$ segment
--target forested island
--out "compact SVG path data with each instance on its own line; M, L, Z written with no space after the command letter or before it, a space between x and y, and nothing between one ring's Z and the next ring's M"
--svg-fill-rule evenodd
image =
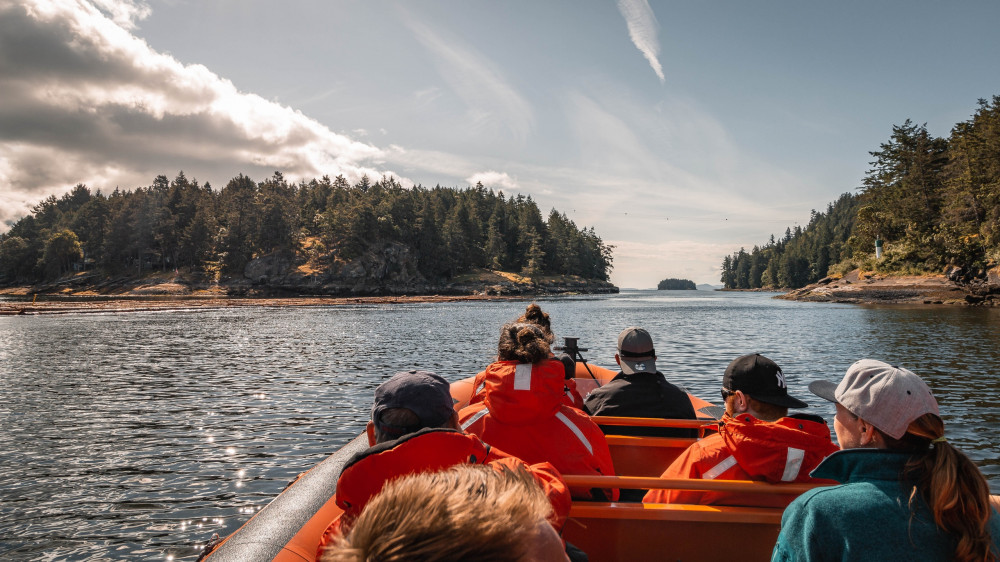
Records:
M668 278L659 282L657 288L659 290L697 290L696 284L692 281L684 279Z
M32 286L35 292L65 292L84 289L97 294L119 293L158 280L180 285L180 292L211 286L224 293L240 295L354 295L492 292L618 292L608 281L613 247L605 244L592 228L579 228L564 214L553 209L545 220L531 196L506 196L479 185L465 189L415 186L406 189L391 176L373 182L366 176L353 186L341 176L291 184L278 172L261 182L239 174L218 191L180 173L172 181L160 174L148 187L102 193L80 184L62 197L49 196L0 237L0 286Z
M853 271L856 280L871 282L872 277L939 274L959 284L986 287L981 292L995 294L996 270L1000 256L1000 95L980 102L971 119L956 124L947 139L930 136L925 125L917 125L909 120L892 128L890 139L870 154L873 159L857 194L847 192L821 212L813 211L806 227L787 228L783 236L747 251L744 247L723 259L721 280L727 289L799 288L812 283L828 283ZM883 244L884 256L876 258L876 240Z

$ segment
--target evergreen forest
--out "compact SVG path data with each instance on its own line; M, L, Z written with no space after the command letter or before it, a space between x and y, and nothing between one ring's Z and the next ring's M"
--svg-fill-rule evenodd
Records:
M748 251L744 248L723 259L721 280L727 289L799 288L833 274L842 274L858 268L888 274L940 273L948 266L960 267L966 279L985 277L986 270L1000 263L1000 95L989 100L981 99L971 118L954 126L947 139L930 136L925 125L916 125L910 120L893 127L889 139L870 153L873 159L857 193L845 193L822 212L813 211L806 227L788 228L779 240L772 235L769 241ZM883 240L884 254L878 261L875 256L876 240Z
M140 275L154 271L184 270L219 277L240 275L252 259L273 254L292 258L294 263L330 264L337 260L347 262L391 244L404 244L417 258L419 272L428 280L445 280L477 267L534 275L574 275L606 281L612 267L612 246L606 245L592 228L579 228L565 214L552 210L545 220L531 197L498 194L479 185L464 189L416 186L407 189L391 176L373 182L366 176L353 186L341 176L291 184L278 172L260 183L240 174L218 191L180 173L171 181L161 174L149 186L127 191L117 189L106 195L80 184L60 198L50 195L0 237L0 283L41 283L84 268L108 275Z

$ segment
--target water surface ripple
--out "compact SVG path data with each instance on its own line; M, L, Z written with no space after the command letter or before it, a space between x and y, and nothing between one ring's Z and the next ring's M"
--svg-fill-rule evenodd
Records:
M229 534L276 495L289 481L357 434L366 422L373 388L394 371L417 367L432 370L453 381L474 374L492 360L500 324L522 313L525 302L472 302L272 309L259 308L182 312L0 317L0 507L0 559L192 559L212 533ZM986 309L871 307L777 301L761 293L627 291L620 295L543 300L541 304L552 316L557 336L577 336L595 364L612 365L617 332L628 325L642 325L652 332L660 359L657 364L669 379L708 399L716 400L723 370L734 356L756 350L776 360L784 369L793 395L806 399L814 411L832 419L833 407L808 394L807 383L818 378L838 380L852 361L869 356L909 367L929 381L939 400L950 438L981 465L995 493L1000 492L1000 448L996 438L1000 409L992 399L1000 371L1000 311Z

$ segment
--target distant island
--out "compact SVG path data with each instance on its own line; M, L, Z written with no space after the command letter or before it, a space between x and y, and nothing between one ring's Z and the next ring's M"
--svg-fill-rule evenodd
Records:
M698 290L694 282L690 280L682 279L668 278L659 282L657 288L659 290Z

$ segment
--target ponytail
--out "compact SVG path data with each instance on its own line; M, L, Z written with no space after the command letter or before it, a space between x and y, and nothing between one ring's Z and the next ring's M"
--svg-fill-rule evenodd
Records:
M537 325L526 323L513 323L502 326L498 349L498 359L502 361L517 361L523 363L537 363L549 357L549 342L541 328Z
M551 323L549 314L545 313L538 304L532 303L526 307L525 313L514 322L533 324L541 328L546 337L547 341L551 344L554 340L554 335L551 330Z
M915 453L904 467L904 476L915 483L910 499L911 510L917 493L923 498L932 511L936 525L956 540L955 561L987 561L994 562L998 561L989 530L989 520L992 514L988 484L977 466L963 453L944 440L944 423L936 414L925 414L910 424L906 433L900 440L886 439L889 448Z

